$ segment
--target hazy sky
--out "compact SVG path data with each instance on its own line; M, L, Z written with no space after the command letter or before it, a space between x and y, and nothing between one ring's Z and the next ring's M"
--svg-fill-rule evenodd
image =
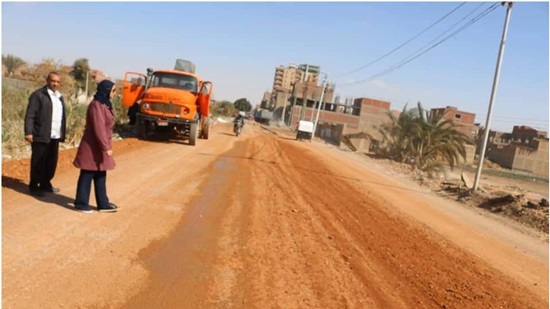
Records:
M177 57L192 60L197 66L197 72L202 78L214 82L214 99L234 101L243 96L255 104L260 102L264 91L272 89L275 66L307 63L321 66L342 98L364 96L390 101L393 109L402 109L406 102L413 106L420 100L426 108L456 106L461 110L476 113L476 121L484 125L506 10L502 5L485 17L418 58L391 73L354 85L348 83L369 78L401 62L462 19L461 23L441 38L450 34L494 3L486 3L469 16L465 17L482 3L470 2L394 53L366 68L350 74L346 74L377 59L418 34L458 6L461 2L354 2L348 3L284 2L206 3L174 2L156 3L134 2L59 3L2 2L2 54L13 54L33 64L49 57L70 65L79 57L87 57L92 67L103 71L113 78L122 78L125 71L143 71L147 68L172 68ZM492 129L511 131L513 124L524 124L548 131L549 97L549 8L547 2L516 2L513 7L497 96L493 112Z

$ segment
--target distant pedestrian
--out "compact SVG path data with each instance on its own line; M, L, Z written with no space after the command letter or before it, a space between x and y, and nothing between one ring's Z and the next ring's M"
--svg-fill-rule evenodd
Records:
M59 192L59 189L54 187L51 182L55 174L58 158L59 143L64 141L66 130L66 121L64 100L58 89L60 85L60 77L58 73L54 72L50 72L47 77L47 84L43 87L33 92L30 96L26 112L24 126L25 140L31 144L32 153L31 156L30 179L29 188L31 194L35 196L43 196L45 191L54 193Z
M136 124L137 116L138 111L139 113L140 104L136 102L129 108L127 112L127 116L129 117L129 121L128 125L132 126Z
M115 162L113 158L112 141L112 132L115 121L114 113L111 100L114 96L116 92L115 84L108 80L104 80L98 84L96 93L87 110L85 130L75 158L73 163L76 167L81 169L78 181L75 202L75 208L80 211L85 212L92 212L89 201L92 179L94 183L94 188L97 207L100 212L116 212L118 208L115 204L110 203L107 196L106 183L107 170L112 170L115 166Z

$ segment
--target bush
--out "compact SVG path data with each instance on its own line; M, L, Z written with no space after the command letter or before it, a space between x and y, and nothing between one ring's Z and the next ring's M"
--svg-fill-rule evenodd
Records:
M66 143L74 147L81 139L84 131L86 118L87 105L80 104L75 100L66 100L65 104L66 112L66 132L65 143Z
M11 144L11 145L24 144L24 136L23 125L28 99L33 90L29 89L21 89L7 86L8 84L4 78L2 81L2 143Z

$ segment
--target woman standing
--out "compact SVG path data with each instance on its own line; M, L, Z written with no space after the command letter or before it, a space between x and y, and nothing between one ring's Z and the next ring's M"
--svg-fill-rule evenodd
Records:
M109 202L106 190L106 171L114 169L115 165L112 148L112 132L114 125L114 113L111 101L116 92L114 83L108 80L104 80L98 84L96 93L87 110L85 130L75 159L73 163L76 167L81 169L78 181L75 203L75 208L80 211L89 213L93 211L89 205L89 201L92 179L94 183L94 188L97 207L100 212L116 212L119 207Z

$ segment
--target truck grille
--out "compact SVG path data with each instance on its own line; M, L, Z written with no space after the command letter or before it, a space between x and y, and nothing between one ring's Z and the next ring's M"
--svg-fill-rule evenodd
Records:
M181 112L181 107L177 105L171 104L157 103L153 103L151 104L150 105L150 110L157 112L173 114L180 114Z

